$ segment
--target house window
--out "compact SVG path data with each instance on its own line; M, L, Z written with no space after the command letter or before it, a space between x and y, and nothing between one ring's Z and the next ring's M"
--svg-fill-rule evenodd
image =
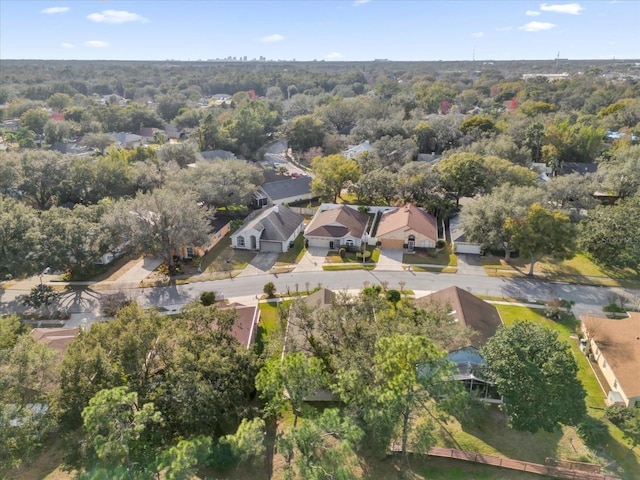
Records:
M409 235L407 245L409 251L410 251L414 250L415 246L415 236L413 235Z
M186 246L186 256L189 258L194 257L195 252L193 247L188 246L187 248Z
M245 247L245 240L243 236L238 236L236 242L238 247L243 248Z
M354 246L354 241L352 239L348 239L345 241L345 245L348 246Z

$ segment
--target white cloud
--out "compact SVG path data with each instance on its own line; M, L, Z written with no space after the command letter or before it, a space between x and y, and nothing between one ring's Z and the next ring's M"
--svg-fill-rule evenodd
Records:
M512 30L513 27L509 26L505 26L507 27L498 27L497 26L496 31L508 31Z
M538 16L542 13L541 12L533 10L527 10L526 13L527 16Z
M61 48L70 49L74 48L74 45L70 43L65 42L65 43L60 44L60 46Z
M284 40L285 37L279 34L271 34L273 35L268 35L261 38L260 41L263 42L267 43L278 42Z
M542 11L560 13L575 15L579 15L584 8L580 4L576 3L569 4L554 4L556 5L542 4L539 9Z
M57 14L64 13L70 10L70 7L51 7L41 10L41 13L46 14Z
M92 13L86 17L90 20L98 23L119 24L131 22L137 22L148 23L148 19L138 14L126 11L110 10L104 10L99 13Z
M109 44L109 43L104 41L96 40L91 40L83 43L83 45L87 47L98 48L104 48L110 45Z
M473 37L479 38L484 36L485 35L484 32L475 32L470 35Z
M529 32L535 32L547 30L554 28L555 24L547 22L538 22L534 21L517 28Z
M338 52L333 52L323 57L327 60L339 60L344 58L344 55Z
M364 4L368 3L372 0L354 0L353 5L354 6L360 6Z

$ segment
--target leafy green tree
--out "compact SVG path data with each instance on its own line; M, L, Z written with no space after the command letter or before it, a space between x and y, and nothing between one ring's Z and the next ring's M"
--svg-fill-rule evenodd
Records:
M202 245L207 243L210 229L207 209L198 205L195 195L191 193L179 193L164 189L157 189L147 194L139 194L133 199L114 203L113 210L106 216L105 221L110 227L118 240L139 252L151 253L161 258L171 267L175 264L173 257L180 247L187 245Z
M35 273L39 267L37 256L41 240L39 228L39 220L34 209L11 198L0 197L0 271L2 278L15 277L25 274Z
M159 472L166 468L165 477L168 480L191 480L197 471L197 467L204 464L211 452L211 446L212 442L210 437L203 436L199 436L191 439L182 439L178 441L177 445L171 447L161 454L158 466Z
M418 152L418 148L415 142L412 138L405 138L400 135L390 136L383 136L373 144L377 156L383 166L389 167L394 171L396 171L408 162L412 161Z
M87 407L82 412L83 424L88 447L92 451L87 453L90 459L95 456L99 465L107 469L119 466L125 466L128 471L147 471L150 464L153 472L154 451L150 448L148 439L149 431L156 424L161 424L163 420L161 414L157 411L152 403L139 404L137 392L129 392L126 386L102 390L89 400Z
M44 130L45 139L46 143L51 144L64 141L64 139L68 138L72 132L72 123L62 120L57 121L53 120L49 120L45 125Z
M54 361L55 354L48 345L36 342L29 333L22 331L17 317L1 317L0 322L0 333L4 334L0 342L0 445L0 475L4 475L8 470L32 459L44 444L55 426L53 417L47 406L50 401L50 386L57 381L57 367Z
M589 212L589 216L578 225L578 246L585 251L597 262L602 265L611 266L637 268L640 263L640 240L637 234L640 229L640 200L637 196L619 202L610 206L599 206Z
M335 202L340 197L341 191L350 184L358 180L360 173L360 168L354 160L348 159L341 155L337 154L324 157L319 157L314 160L311 165L315 176L312 182L312 191L317 194L331 198Z
M40 230L42 237L42 263L56 270L68 270L76 274L87 271L108 249L110 241L101 220L103 208L99 206L89 207L79 205L72 210L55 207L42 213L40 220Z
M640 442L640 414L636 411L631 418L628 419L623 422L622 427L623 434L625 439L630 442L632 446L632 451Z
M327 377L321 360L314 357L308 357L300 352L285 355L282 359L274 357L268 360L256 377L256 387L267 404L267 409L273 413L278 412L286 402L291 406L294 416L294 428L296 427L298 418L303 410L305 398L313 395L327 384Z
M481 116L472 116L463 121L460 126L460 130L465 134L468 134L477 131L484 133L491 132L495 127L494 121L487 117Z
M500 328L480 351L488 363L486 373L504 399L503 409L509 418L509 424L515 429L534 433L539 430L554 431L561 425L576 425L586 414L584 389L577 376L578 367L569 345L558 338L557 332L535 323L519 321L513 325Z
M26 127L30 130L39 135L44 134L44 127L51 117L50 113L46 110L41 108L36 108L25 111L20 117L20 124Z
M396 334L378 339L374 361L375 383L372 391L377 401L377 406L371 414L385 416L386 420L396 423L402 453L407 461L410 432L416 432L416 446L425 452L433 443L429 428L417 428L414 420L418 411L426 411L430 416L438 418L442 413L442 404L453 404L460 399L456 383L451 381L452 366L443 360L445 353L424 336L408 334Z
M319 119L313 115L303 115L295 118L291 123L287 125L286 134L289 147L295 152L300 153L305 152L311 148L316 147L322 147L324 144L325 135L327 131L327 126Z
M590 210L595 206L597 202L592 195L596 187L594 179L589 175L582 175L578 173L569 174L550 178L548 182L544 185L545 191L545 201L554 207L564 212L568 215L575 221L581 218L581 211L586 210Z
M162 118L168 122L171 122L179 113L182 108L186 107L186 98L181 94L168 94L160 97L156 103L157 111Z
M359 203L367 205L390 205L397 194L397 180L398 176L392 172L387 168L381 168L361 175L357 183L353 185L351 189L357 195Z
M640 145L628 146L615 149L608 159L600 163L598 174L601 178L606 189L615 195L624 198L636 195L640 190L640 181L638 173L640 166Z
M575 250L575 232L569 218L561 212L556 211L552 212L538 203L535 203L529 207L526 216L510 217L505 222L505 230L511 237L510 244L531 262L528 276L533 276L535 263L539 261L544 255L550 255L557 259L570 258Z
M47 101L47 105L54 110L61 111L69 107L73 104L73 100L71 96L65 93L58 92L53 94L49 97Z
M540 122L533 122L526 128L525 137L526 146L530 149L532 162L540 162L542 159L542 149L544 138L544 125Z
M434 130L429 123L425 121L420 121L414 128L412 132L412 137L418 146L419 153L431 153L435 151L436 147L436 138Z
M97 150L100 154L104 154L105 150L110 146L116 143L115 137L109 134L105 133L86 133L80 141L80 144Z
M33 206L39 210L46 210L55 203L55 198L67 174L69 162L69 159L64 157L57 152L47 151L42 152L28 152L23 155L21 161L21 177L22 181L20 187Z
M537 173L525 167L519 165L515 165L508 160L492 156L488 156L483 159L488 172L485 188L491 190L499 185L506 184L514 186L526 186L533 187L537 185Z
M193 145L188 142L182 142L184 143L162 145L158 150L158 158L164 162L170 162L175 161L181 168L185 168L188 164L192 164L196 162L196 153Z
M263 459L266 452L265 437L265 431L266 425L264 420L260 418L256 418L249 420L243 418L235 434L229 434L221 437L213 452L213 465L222 470L240 463L251 464L258 466Z
M316 418L309 418L299 427L286 434L278 440L278 450L283 452L289 461L285 469L286 478L303 478L311 480L329 480L338 478L344 480L354 480L358 478L356 474L357 463L355 453L363 436L362 430L347 417L342 417L337 409L327 409Z
M505 259L509 261L511 253L515 248L511 242L512 236L511 231L505 228L505 223L508 218L524 216L531 205L541 199L543 192L536 188L528 187L512 187L508 184L498 188L488 195L484 195L475 201L464 207L462 218L462 225L468 241L478 243L484 248L500 251L504 249L505 253Z
M443 187L456 202L457 206L461 197L471 197L483 191L488 180L488 173L487 168L482 158L478 155L467 153L456 153L442 160L438 165L438 169L440 173Z
M422 206L427 204L437 197L442 197L445 191L442 190L440 174L437 168L425 162L411 162L402 167L398 173L396 182L397 192L397 196L401 199L403 203L412 203Z

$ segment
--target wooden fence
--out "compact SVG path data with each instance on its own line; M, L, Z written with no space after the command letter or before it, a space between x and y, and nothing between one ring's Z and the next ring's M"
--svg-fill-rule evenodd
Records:
M591 464L558 460L547 459L547 465L540 464L472 452L468 452L449 448L439 447L433 447L428 451L428 455L465 461L536 474L560 479L575 480L620 480L619 477L601 473L599 466ZM400 446L395 443L392 447L392 451L396 453L400 453Z

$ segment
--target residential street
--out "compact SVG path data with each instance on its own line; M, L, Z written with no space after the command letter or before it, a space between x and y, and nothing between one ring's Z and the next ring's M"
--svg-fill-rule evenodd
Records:
M99 319L99 299L102 294L122 291L142 305L163 307L170 311L176 311L205 291L214 291L225 298L254 298L262 293L264 283L273 281L279 292L295 291L297 283L299 290L320 285L336 290L361 288L364 283L377 284L384 281L388 282L389 288L399 288L399 282L405 282L404 288L423 291L435 291L454 284L475 294L502 297L524 298L533 301L557 297L576 302L573 310L576 314L601 313L602 306L609 303L612 294L622 294L629 298L640 295L640 291L588 286L552 283L537 279L488 277L484 275L469 275L398 271L376 271L353 270L349 271L310 271L275 275L271 274L255 275L228 279L162 287L140 289L136 288L111 287L94 290L91 285L75 287L64 292L62 306L75 314L71 326L84 318L89 322ZM0 291L0 315L25 309L16 301L16 297L27 292L9 287L5 290Z

